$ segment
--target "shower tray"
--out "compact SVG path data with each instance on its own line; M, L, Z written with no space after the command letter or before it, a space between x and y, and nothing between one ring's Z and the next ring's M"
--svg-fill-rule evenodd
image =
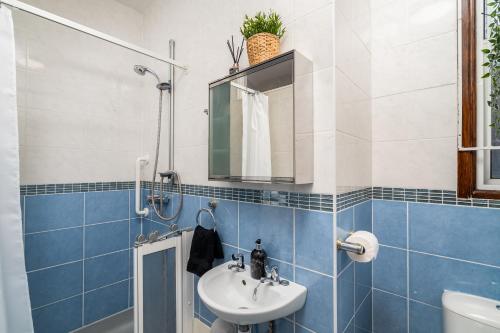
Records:
M80 328L71 332L72 333L133 333L134 331L133 321L134 317L133 309L131 308L108 317L98 321L94 323Z

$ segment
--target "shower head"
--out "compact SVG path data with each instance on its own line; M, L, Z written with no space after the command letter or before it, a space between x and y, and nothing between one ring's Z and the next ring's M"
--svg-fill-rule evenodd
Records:
M134 67L134 71L138 74L143 76L148 72L153 75L157 80L159 84L161 82L159 76L153 71L147 67L142 65L135 65Z
M137 74L141 75L145 75L147 68L144 66L140 65L136 65L134 66L134 70Z

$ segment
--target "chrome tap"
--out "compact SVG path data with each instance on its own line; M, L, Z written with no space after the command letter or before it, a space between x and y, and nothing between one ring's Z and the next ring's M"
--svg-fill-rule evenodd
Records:
M228 269L231 270L234 268L238 272L244 271L245 269L244 258L243 254L240 253L236 254L232 254L232 259L236 262L228 265Z
M266 277L261 278L261 283L268 283L274 286L277 285L281 285L285 286L289 285L289 281L285 280L281 280L280 276L279 275L279 271L277 266L273 266L269 271L269 266L266 266Z

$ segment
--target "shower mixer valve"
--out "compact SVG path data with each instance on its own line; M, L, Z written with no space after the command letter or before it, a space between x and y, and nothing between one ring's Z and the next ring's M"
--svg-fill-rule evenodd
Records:
M167 194L162 195L162 196L159 194L155 194L153 197L150 195L147 196L147 201L149 204L153 204L153 199L155 204L159 204L161 203L164 205L168 205L170 198Z

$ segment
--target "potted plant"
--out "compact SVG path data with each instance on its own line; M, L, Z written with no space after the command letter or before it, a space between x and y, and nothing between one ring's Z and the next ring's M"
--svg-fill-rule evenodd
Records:
M492 123L489 125L496 130L496 135L500 134L500 0L494 0L487 3L488 8L485 14L488 18L488 41L489 47L482 50L483 54L485 55L486 61L483 65L486 69L485 74L481 77L485 79L489 77L491 87L489 99L487 102L489 107L491 108L491 115Z
M283 26L280 15L274 11L270 10L268 14L259 11L254 17L249 17L247 14L240 30L247 42L247 52L250 65L254 65L278 55L280 50L280 40L283 36L286 30Z

